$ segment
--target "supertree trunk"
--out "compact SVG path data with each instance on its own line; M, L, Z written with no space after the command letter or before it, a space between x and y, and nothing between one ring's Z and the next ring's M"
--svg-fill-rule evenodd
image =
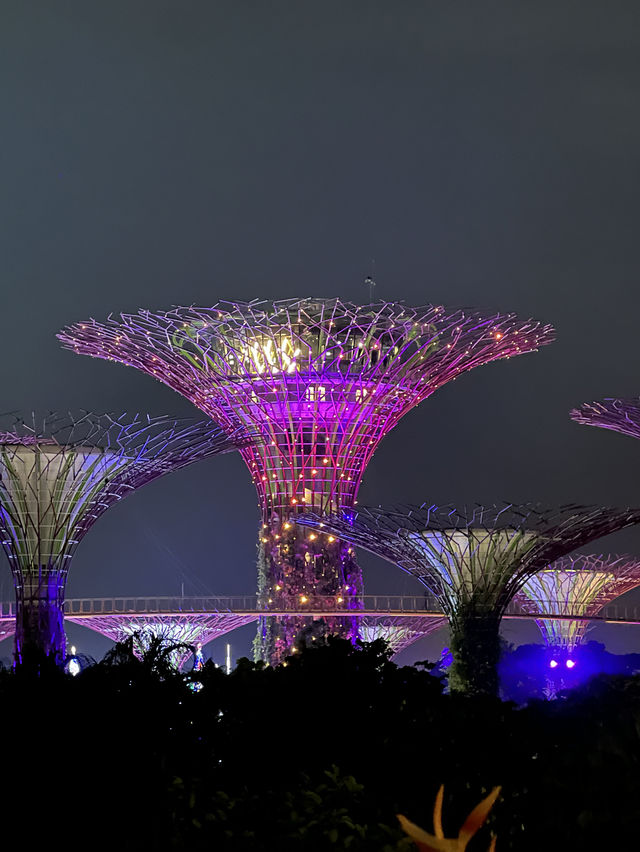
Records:
M362 576L353 548L332 535L308 530L292 522L276 522L270 526L264 523L261 530L258 563L258 590L261 607L277 612L309 610L310 616L297 615L261 619L254 647L254 658L268 660L272 664L278 664L300 644L319 640L328 635L338 635L353 641L358 637L358 624L355 613L361 608ZM312 612L329 608L345 609L345 617L314 616Z
M457 613L450 625L450 647L453 657L453 662L449 671L449 688L451 692L473 695L497 696L499 687L497 669L500 653L500 618L494 615L475 611L471 606Z
M24 671L38 672L45 665L60 665L64 662L66 642L64 628L64 595L65 577L59 572L41 569L26 576L16 589L16 603L15 658L16 664L22 666Z

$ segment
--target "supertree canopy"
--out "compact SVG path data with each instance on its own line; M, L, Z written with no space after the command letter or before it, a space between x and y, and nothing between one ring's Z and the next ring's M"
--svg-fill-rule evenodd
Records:
M560 615L561 619L541 619L536 622L549 648L571 653L583 640L589 625L589 621L572 618L577 616L592 617L598 614L602 608L624 593L640 585L640 561L632 557L588 555L562 557L528 579L518 594L519 601L525 610L533 614Z
M306 508L328 514L353 505L366 466L379 443L402 416L444 384L476 366L528 352L553 340L553 328L533 321L519 321L512 313L487 316L461 310L447 311L441 306L409 307L401 303L377 303L359 306L336 299L310 299L276 301L220 302L210 308L177 308L165 313L142 312L110 318L104 324L91 320L70 326L58 336L71 351L134 366L181 393L228 430L244 429L250 438L241 450L258 492L262 518L259 553L258 590L266 607L306 603L311 611L315 596L333 596L346 615L357 611L363 580L353 550L334 536L315 533L308 535L295 524L295 515ZM282 658L309 619L262 620L256 653L273 662ZM357 630L354 617L331 620L321 628L349 636Z
M607 399L584 404L570 412L571 418L582 425L590 425L612 430L640 439L640 397L631 399Z
M212 455L235 448L226 434L209 421L171 420L165 417L84 414L52 415L39 419L19 420L13 417L0 434L0 535L13 575L16 593L15 663L37 667L47 657L60 664L64 659L65 643L63 624L64 590L71 560L79 543L93 524L107 509L138 488L160 476Z
M368 642L383 639L387 642L395 655L401 652L418 640L435 632L446 624L445 618L423 616L385 615L367 615L361 617L359 626L361 639Z
M499 653L499 624L506 607L526 579L551 562L594 539L640 521L640 510L571 506L550 510L532 504L516 505L510 504L459 508L424 505L388 508L359 508L325 518L311 513L298 519L301 523L320 527L397 565L420 580L439 601L449 621L453 656L449 685L452 690L495 694L497 690L497 665Z
M134 640L133 649L137 656L142 656L149 647L153 638L159 639L167 654L173 667L180 669L198 644L205 645L209 642L256 619L256 615L227 612L213 613L133 614L75 615L67 615L66 619L99 633L115 642L121 642L132 636Z

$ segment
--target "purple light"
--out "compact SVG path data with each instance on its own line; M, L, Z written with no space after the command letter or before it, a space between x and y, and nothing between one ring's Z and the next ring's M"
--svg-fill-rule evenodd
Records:
M572 659L567 659L566 662L566 667L570 669L572 669L575 665L575 661L571 660Z
M483 315L431 305L418 307L382 302L361 306L332 298L220 303L209 307L176 308L155 314L145 310L98 323L92 320L73 325L59 334L63 344L74 352L133 366L182 394L229 432L244 439L239 449L256 488L262 512L259 565L259 586L264 602L278 606L296 601L303 594L310 599L345 593L344 609L351 615L328 625L329 631L352 638L358 630L353 615L361 606L362 573L352 548L327 533L318 533L311 546L297 520L307 509L322 515L346 511L350 520L363 474L380 441L408 412L448 382L480 365L532 351L553 340L553 328L534 321L520 321L514 314ZM309 618L274 621L272 633L260 632L256 653L274 665L296 644L299 632L313 626Z
M551 660L549 664L551 668L556 668L558 664L559 663L555 660Z

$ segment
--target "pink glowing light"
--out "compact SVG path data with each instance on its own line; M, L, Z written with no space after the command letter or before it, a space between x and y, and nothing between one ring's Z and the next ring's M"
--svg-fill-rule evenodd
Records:
M291 600L303 593L309 598L346 591L345 609L357 609L363 580L353 552L341 541L323 537L313 544L313 551L301 550L304 536L294 523L285 535L283 525L308 510L327 515L354 506L364 471L381 440L405 414L448 382L479 365L533 351L553 340L553 328L534 321L520 321L513 313L488 316L462 310L447 312L440 306L411 307L400 303L377 303L361 306L335 299L308 299L276 301L221 302L209 308L178 308L158 314L147 311L113 317L102 323L92 320L65 328L58 336L71 351L135 367L178 391L228 431L245 436L239 450L252 476L269 534L263 536L259 585L267 600Z

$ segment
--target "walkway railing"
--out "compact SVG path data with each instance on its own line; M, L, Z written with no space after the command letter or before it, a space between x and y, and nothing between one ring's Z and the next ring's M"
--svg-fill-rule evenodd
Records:
M410 596L388 595L363 595L358 609L349 609L345 602L338 602L336 596L311 598L304 602L299 600L286 605L264 605L257 595L181 597L160 596L150 597L129 596L80 599L68 599L65 603L65 615L80 618L100 615L149 614L221 613L246 614L337 616L360 615L398 615L422 617L442 617L443 612L436 599L428 594ZM518 602L511 602L504 618L587 620L601 622L640 623L640 606L613 603L607 606L596 616L587 617L574 614L559 615L552 610L566 607L566 603L558 602L546 612L533 613ZM15 602L0 602L0 618L7 619L15 617Z

